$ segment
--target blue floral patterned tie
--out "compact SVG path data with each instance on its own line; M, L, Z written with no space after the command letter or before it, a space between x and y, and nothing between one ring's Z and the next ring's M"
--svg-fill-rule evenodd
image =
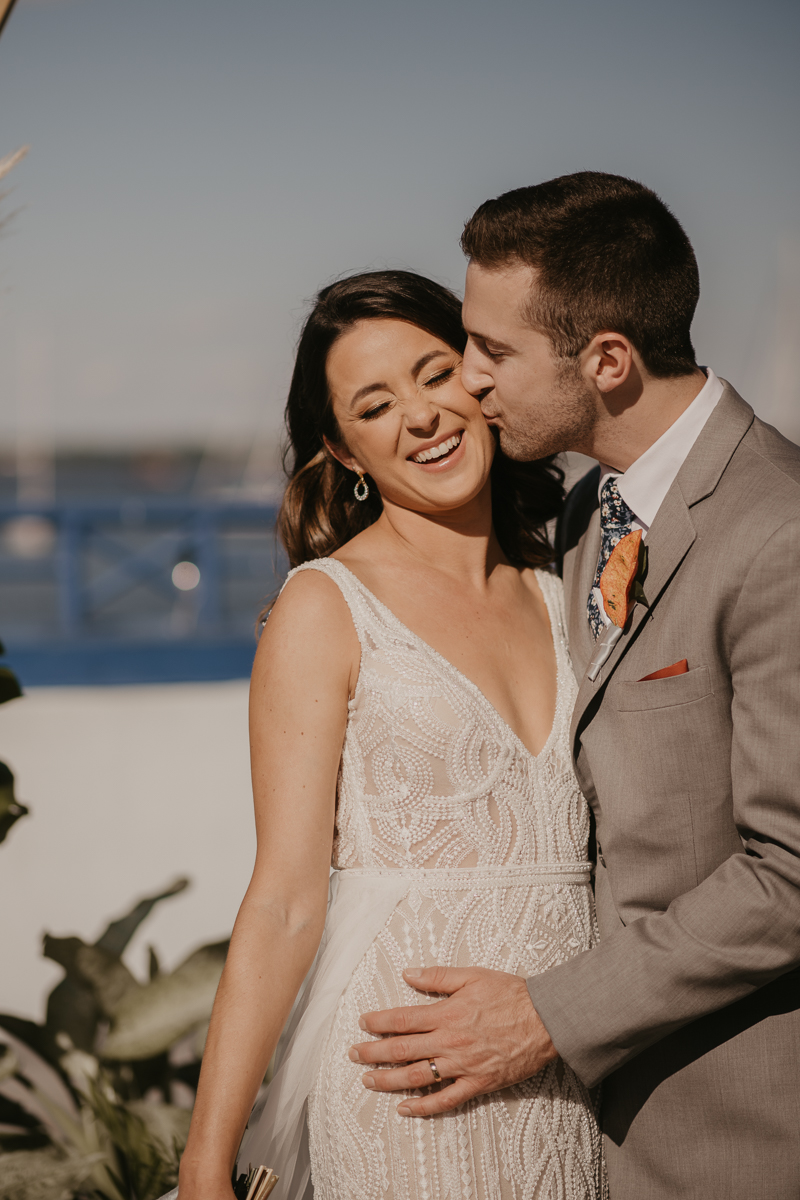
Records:
M635 519L635 515L622 498L619 491L616 477L609 477L603 485L600 500L601 547L593 585L593 589L599 586L600 578L613 550L621 539L632 531L632 524ZM589 622L596 639L605 627L593 590L589 596L587 606Z

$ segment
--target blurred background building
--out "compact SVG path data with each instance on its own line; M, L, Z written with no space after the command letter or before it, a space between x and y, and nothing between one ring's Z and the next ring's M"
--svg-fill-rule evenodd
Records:
M0 494L0 609L5 643L16 670L29 686L61 684L111 684L247 678L255 647L256 613L285 570L274 532L276 483L247 486L248 460L231 455L175 447L154 452L58 453L37 461L35 477L27 461L11 458L3 465L7 495Z
M698 357L735 385L761 416L800 441L800 383L795 350L800 319L799 7L790 0L612 0L601 9L589 1L409 0L402 5L364 0L227 1L18 0L0 39L0 157L30 143L30 153L6 179L0 245L0 636L28 694L0 710L0 756L16 770L19 796L33 809L0 848L4 963L1 1006L33 1015L58 969L36 958L41 929L93 935L109 915L178 874L192 875L196 886L161 908L131 945L130 961L142 970L149 939L173 962L191 944L229 931L253 858L245 712L256 614L285 571L272 529L280 488L281 413L299 327L316 289L343 273L383 266L408 266L462 289L459 229L479 202L508 189L586 167L631 175L655 187L682 220L698 252L703 289L694 332Z

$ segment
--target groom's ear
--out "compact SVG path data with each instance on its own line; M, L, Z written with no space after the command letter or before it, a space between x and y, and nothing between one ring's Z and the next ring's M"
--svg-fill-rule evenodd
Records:
M632 343L625 335L612 331L601 331L593 337L581 356L584 375L589 379L600 392L606 394L612 392L626 382L637 367L637 355Z
M350 455L346 448L338 446L323 435L323 442L327 452L347 469L357 473L361 473L361 468L352 455Z

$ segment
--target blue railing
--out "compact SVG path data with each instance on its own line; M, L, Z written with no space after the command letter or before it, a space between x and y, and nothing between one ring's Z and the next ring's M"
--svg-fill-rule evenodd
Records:
M254 628L259 607L275 589L284 568L274 538L275 506L242 501L158 500L128 497L100 502L72 502L24 505L0 504L0 633L10 662L26 684L150 682L236 678L248 675L255 647Z

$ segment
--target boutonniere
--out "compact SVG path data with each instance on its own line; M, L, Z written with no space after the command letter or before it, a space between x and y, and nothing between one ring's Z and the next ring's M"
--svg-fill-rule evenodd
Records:
M635 530L621 539L614 548L602 573L599 585L606 613L612 623L620 629L624 628L634 605L640 603L649 608L643 586L647 574L648 554L641 530Z

